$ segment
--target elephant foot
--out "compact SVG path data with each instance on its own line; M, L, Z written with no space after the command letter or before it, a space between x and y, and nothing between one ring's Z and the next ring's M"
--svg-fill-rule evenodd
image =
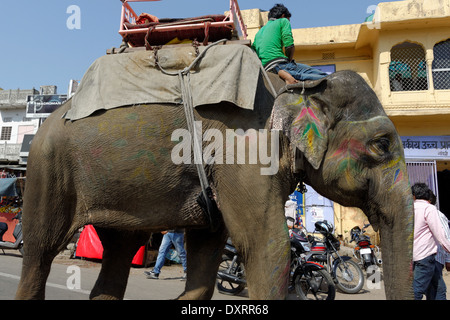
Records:
M213 293L214 292L206 288L197 288L199 289L189 290L187 293L186 291L181 294L176 300L211 300Z
M111 295L105 294L100 294L94 295L96 294L91 293L90 298L90 300L122 300L122 299Z
M120 286L115 283L110 284L103 282L97 280L96 284L95 284L93 289L91 291L89 298L91 300L123 300L125 290L119 289L119 290L116 288L120 288L123 286Z

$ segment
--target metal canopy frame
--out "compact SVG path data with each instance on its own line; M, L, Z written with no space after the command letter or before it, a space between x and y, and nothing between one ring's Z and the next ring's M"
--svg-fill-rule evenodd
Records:
M166 25L163 24L154 26L152 32L160 32L182 30L203 29L207 29L212 26L215 27L229 27L232 29L236 29L245 41L248 37L246 26L243 20L237 0L230 0L229 11L224 20L219 22L204 22L199 20L195 20L190 23L180 24L173 23ZM131 7L129 3L134 2L144 2L161 1L159 0L120 0L123 4L122 9L119 33L123 37L134 34L147 34L149 28L135 28L131 29L127 28L126 23L135 24L139 16L136 13Z

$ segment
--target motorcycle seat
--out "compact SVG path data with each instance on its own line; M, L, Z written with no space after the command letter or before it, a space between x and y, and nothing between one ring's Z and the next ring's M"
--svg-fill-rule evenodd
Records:
M0 241L0 248L4 248L9 249L7 248L15 249L17 247L18 243L16 242L14 243L10 242Z

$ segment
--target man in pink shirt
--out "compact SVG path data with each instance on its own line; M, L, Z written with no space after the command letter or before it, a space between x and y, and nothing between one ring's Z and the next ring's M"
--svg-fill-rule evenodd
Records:
M445 251L450 252L450 231L447 218L433 205L429 202L432 192L425 183L417 183L411 187L414 198L414 209L415 213L414 224L414 245L413 250L414 272L414 280L413 282L414 296L416 300L421 300L424 294L427 298L436 297L435 291L442 276L435 258L438 248L439 243Z

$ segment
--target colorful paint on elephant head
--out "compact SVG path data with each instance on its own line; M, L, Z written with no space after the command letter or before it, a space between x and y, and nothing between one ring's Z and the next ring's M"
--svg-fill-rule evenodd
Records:
M327 132L329 123L327 117L316 100L310 96L295 93L295 91L286 91L277 98L274 107L272 120L273 128L282 131L289 139L291 143L303 153L310 164L316 169L320 166L325 152L327 148L328 138Z
M329 157L332 161L336 162L335 170L337 175L345 176L348 184L352 181L354 176L360 174L363 167L359 164L361 154L367 153L364 143L361 141L353 138L342 141L342 142L334 153Z
M315 102L307 96L300 95L298 101L290 106L296 106L299 108L300 112L293 122L292 125L292 132L300 141L298 142L303 144L308 149L313 149L318 142L317 140L323 140L325 135L325 129L323 122L319 118L320 114L322 114Z

